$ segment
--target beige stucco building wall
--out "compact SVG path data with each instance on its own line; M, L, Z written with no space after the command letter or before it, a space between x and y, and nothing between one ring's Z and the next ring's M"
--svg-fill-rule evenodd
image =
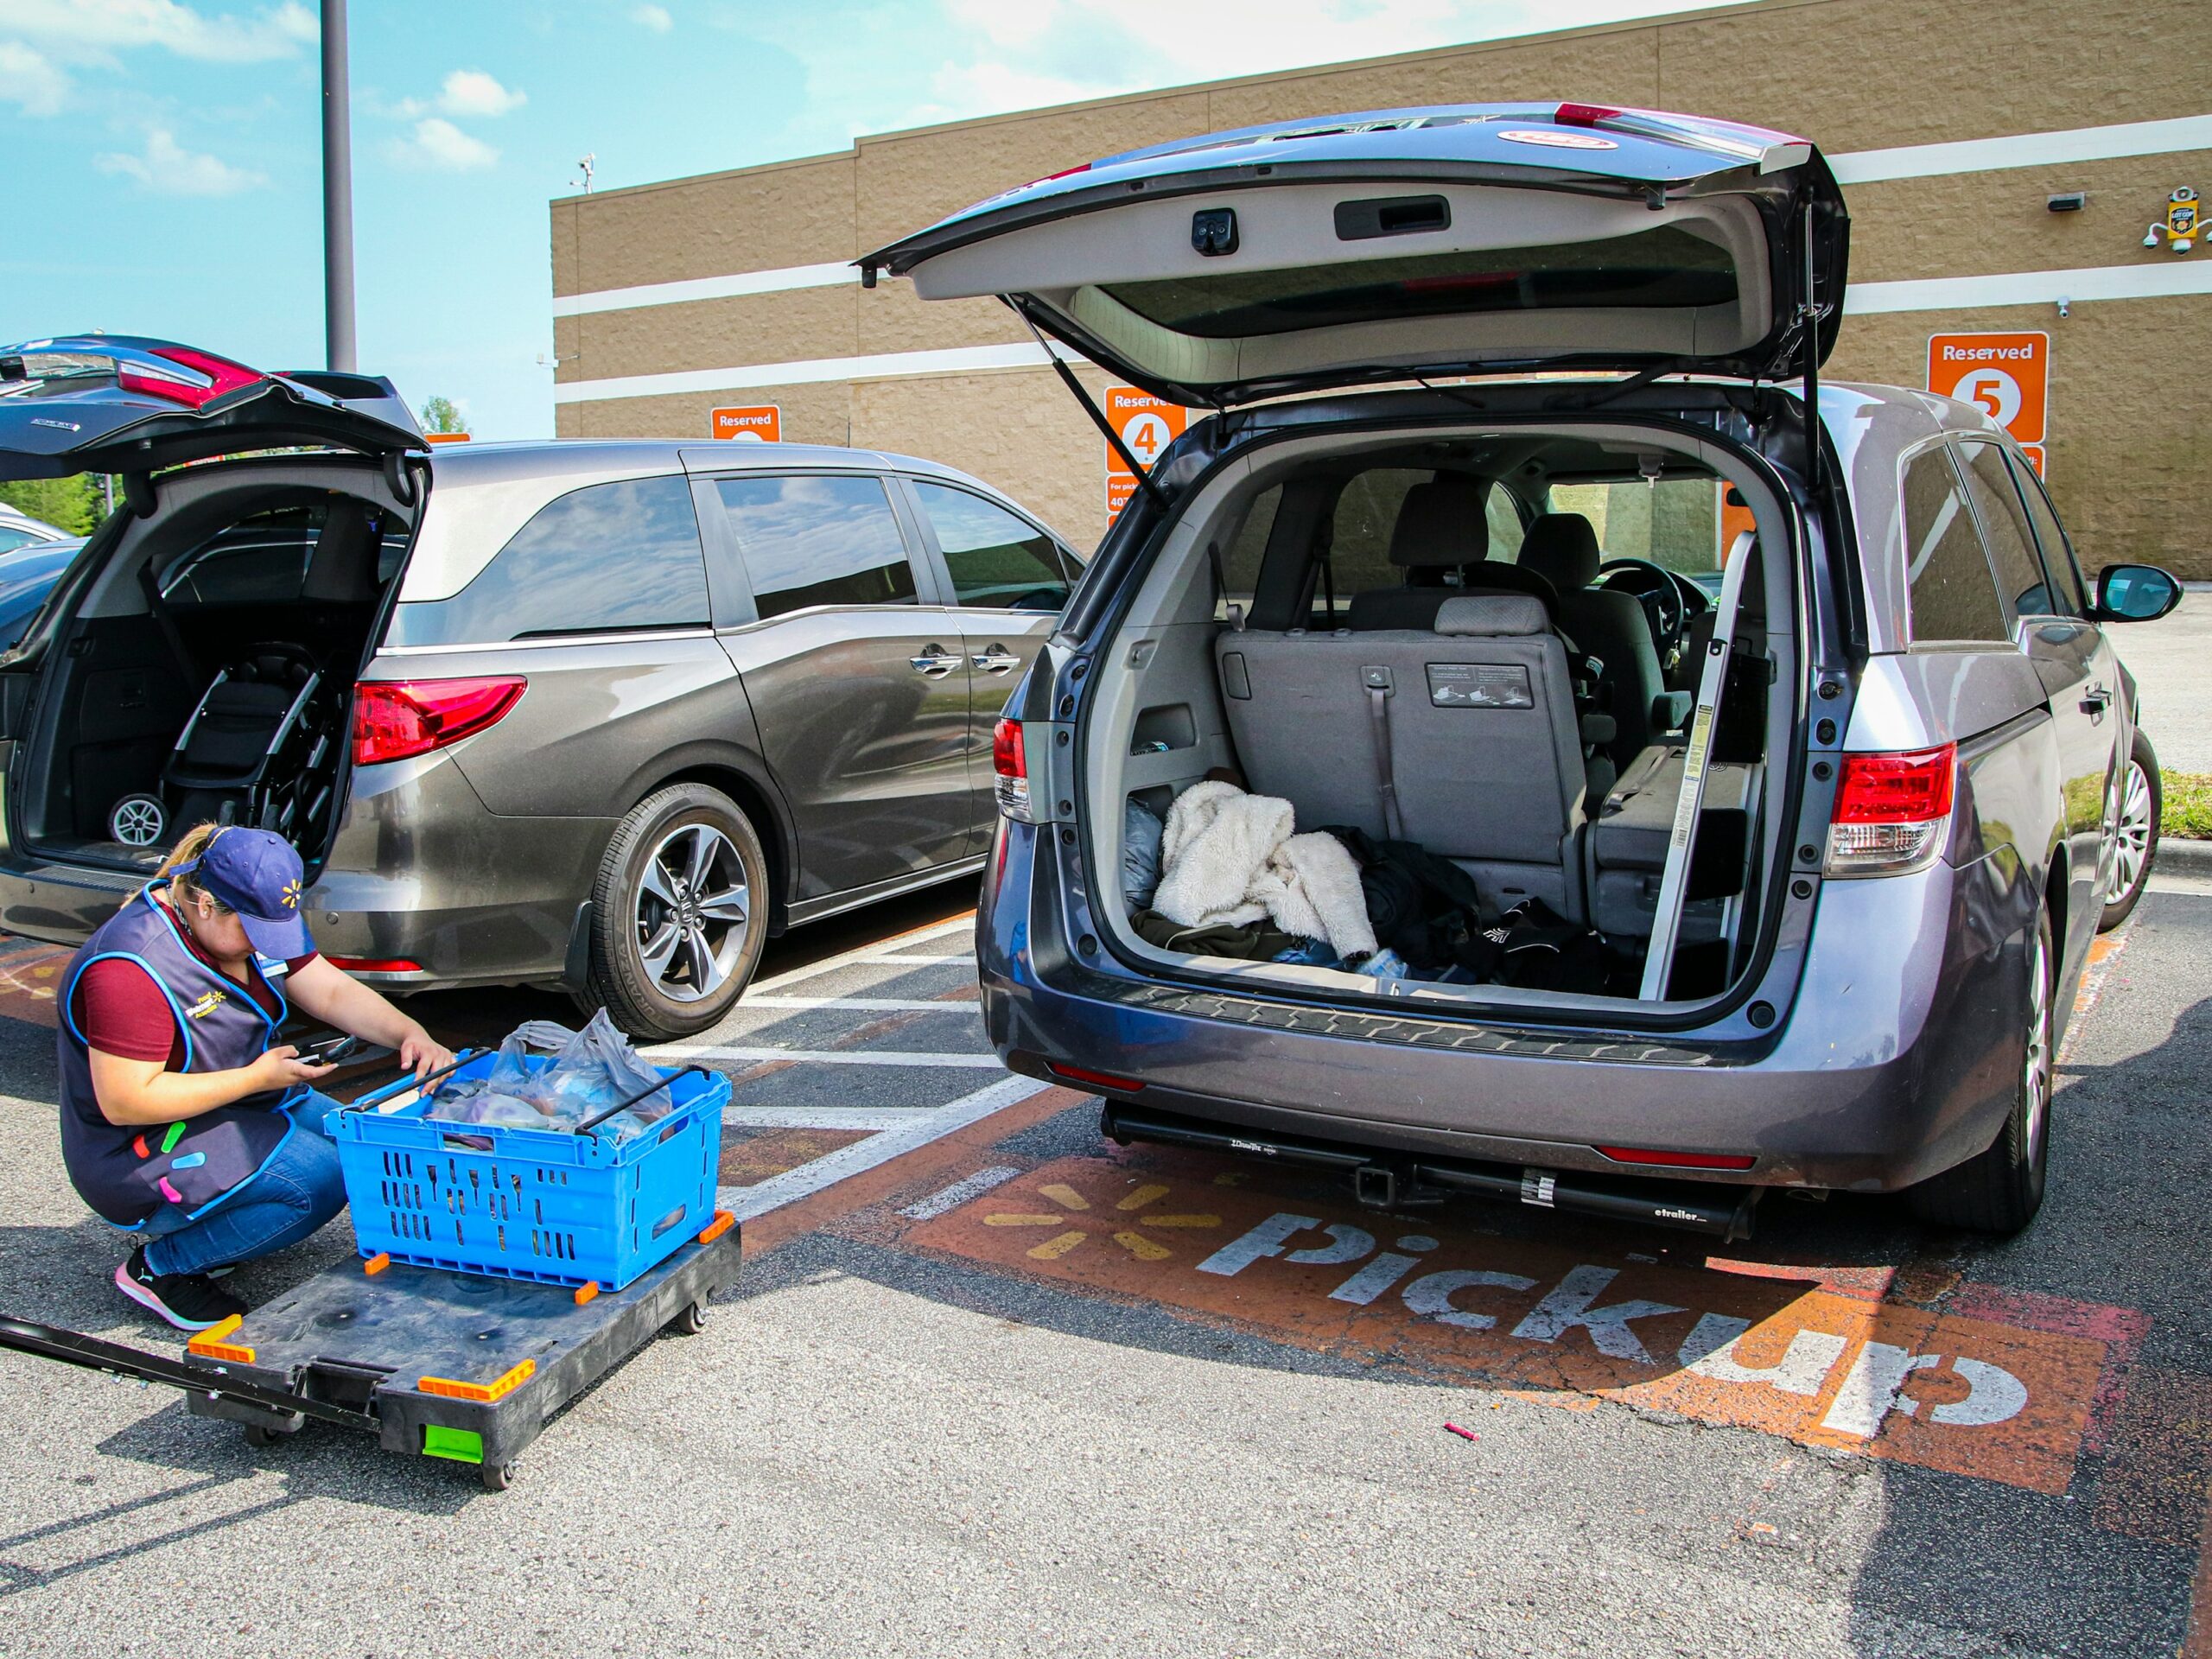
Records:
M2212 8L2193 0L1770 0L1765 3L1239 79L864 138L847 153L555 200L550 207L560 435L705 438L715 405L778 404L785 438L927 454L988 479L1085 545L1103 528L1102 442L1046 367L939 370L912 353L1019 344L1027 337L1005 308L984 300L924 306L893 280L870 292L824 270L995 192L1103 154L1252 123L1421 104L1568 99L1725 116L1809 136L1830 156L2203 118L2212 108ZM2194 577L2212 577L2212 517L2199 459L2212 428L2212 282L2190 293L2075 302L2064 319L2050 302L1848 315L1828 375L1921 386L1931 333L2037 329L2050 334L2049 481L2088 562L2152 557ZM2212 247L2182 257L2141 243L2176 185L2212 193L2212 138L2202 120L2159 152L1848 183L1853 286L2017 273L2141 268L2122 288L2188 283L2212 269ZM766 272L767 290L688 299L661 286ZM2051 194L2087 191L2084 212L2051 214Z

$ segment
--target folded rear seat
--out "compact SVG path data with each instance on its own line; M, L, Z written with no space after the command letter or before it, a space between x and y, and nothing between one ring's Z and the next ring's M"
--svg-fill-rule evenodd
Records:
M1594 873L1590 887L1591 920L1601 933L1619 943L1649 938L1686 765L1686 748L1656 745L1636 756L1609 792L1586 832ZM1702 809L1692 853L1679 939L1684 944L1710 942L1720 937L1726 899L1741 893L1747 877L1751 768L1715 762L1707 768Z
M1437 612L1436 629L1223 633L1216 647L1229 721L1247 779L1255 791L1290 799L1300 829L1347 824L1377 837L1410 840L1466 868L1486 898L1502 910L1537 896L1574 921L1584 919L1580 844L1586 776L1566 652L1536 598L1515 595L1451 597Z

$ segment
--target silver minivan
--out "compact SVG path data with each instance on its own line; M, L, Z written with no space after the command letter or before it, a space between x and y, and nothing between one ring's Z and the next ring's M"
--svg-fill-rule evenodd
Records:
M80 941L159 861L179 827L203 818L261 824L298 844L311 877L305 900L320 946L353 971L395 988L510 982L562 986L641 1035L677 1036L712 1025L740 995L772 933L979 868L994 822L990 734L1007 689L1034 657L1080 567L1061 541L989 486L927 460L798 444L556 442L428 448L387 384L359 375L271 375L167 343L99 335L0 349L0 474L115 473L126 505L98 531L0 664L0 927L61 944Z
M2090 587L2028 457L1978 410L1899 388L1819 384L1844 317L1848 221L1830 168L1805 139L1719 121L1568 103L1386 111L1244 130L1109 157L983 202L863 259L933 298L1000 295L1036 328L1159 397L1208 410L1145 478L998 729L1000 825L978 936L986 1020L1010 1066L1100 1092L1107 1135L1249 1152L1343 1170L1379 1206L1456 1190L1740 1236L1766 1189L1905 1190L1929 1220L2005 1232L2026 1224L2045 1188L2053 1058L2094 935L2136 902L2156 840L2158 770L2103 624L2163 615L2180 588L2154 567L2108 564ZM1363 916L1327 909L1348 855Z

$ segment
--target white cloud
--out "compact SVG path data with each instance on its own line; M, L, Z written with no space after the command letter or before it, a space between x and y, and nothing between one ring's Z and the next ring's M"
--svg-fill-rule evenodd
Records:
M297 0L261 9L250 15L208 15L175 0L0 0L0 33L35 41L64 60L101 60L115 51L154 47L195 60L236 63L262 61L289 56L320 38L316 16Z
M21 42L0 41L0 100L16 104L26 116L44 116L57 113L66 104L72 83L67 74L35 49Z
M507 89L491 75L480 70L456 70L447 76L435 106L445 115L458 117L497 117L507 113L526 102L525 93Z
M455 70L447 76L437 96L429 99L405 99L389 105L376 106L380 111L408 121L435 113L450 118L495 118L509 112L528 101L525 92L509 89L487 73L478 70Z
M232 195L268 183L264 174L234 167L213 156L185 150L167 130L149 130L141 154L111 153L96 156L94 163L101 171L131 178L143 188L157 194L205 197Z
M666 8L657 3L641 3L632 8L628 15L632 21L653 33L666 34L673 29L673 18Z
M441 171L467 171L491 167L498 162L499 151L442 118L431 117L418 120L410 138L394 141L389 149L393 158L406 165Z

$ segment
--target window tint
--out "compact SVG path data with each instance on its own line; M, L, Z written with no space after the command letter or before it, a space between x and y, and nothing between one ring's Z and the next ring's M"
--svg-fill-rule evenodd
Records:
M160 578L163 598L173 604L186 605L297 601L302 594L308 558L321 533L327 511L320 505L288 507L256 513L219 531L168 567Z
M1071 584L1051 537L1002 508L965 490L917 480L914 486L935 530L959 606L1050 612L1062 608Z
M1417 485L1429 481L1435 474L1426 469L1370 468L1355 476L1338 497L1325 579L1332 588L1338 611L1347 607L1351 598L1362 592L1402 586L1404 573L1389 563L1389 551L1394 529L1407 493ZM1318 581L1314 589L1317 607L1326 603L1327 589Z
M2088 601L2082 579L2068 540L2039 480L2023 463L2008 457L2008 463L2026 504L2028 513L2043 555L2047 577L2052 587L2056 613L2077 616L2088 615Z
M1264 270L1237 270L1112 284L1103 291L1144 319L1182 334L1208 339L1249 338L1328 327L1411 318L1594 307L1690 308L1730 304L1738 297L1737 274L1726 248L1671 226L1610 238L1503 249L1471 250Z
M679 475L595 485L571 492L542 507L459 594L445 601L409 602L396 606L390 641L397 645L493 643L531 637L705 626L709 615L702 554L688 480Z
M1966 480L2002 592L2011 600L2015 613L2022 617L2056 614L2021 500L2014 486L1999 446L1991 443L1972 443L1963 447Z
M917 588L903 537L881 480L870 476L812 476L722 478L715 485L744 558L759 611L763 620L813 607L918 603Z
M1513 496L1494 480L1487 488L1485 511L1489 536L1489 557L1509 562L1516 561L1525 536L1525 528Z
M1912 637L1916 642L2004 640L2010 638L1991 570L1947 450L1937 447L1923 452L1908 464L1904 482L1904 518Z
M1217 600L1216 620L1226 620L1226 604L1234 601L1249 615L1255 601L1257 581L1283 494L1281 485L1265 490L1249 503L1236 535L1222 550L1223 574L1228 590L1227 600Z

